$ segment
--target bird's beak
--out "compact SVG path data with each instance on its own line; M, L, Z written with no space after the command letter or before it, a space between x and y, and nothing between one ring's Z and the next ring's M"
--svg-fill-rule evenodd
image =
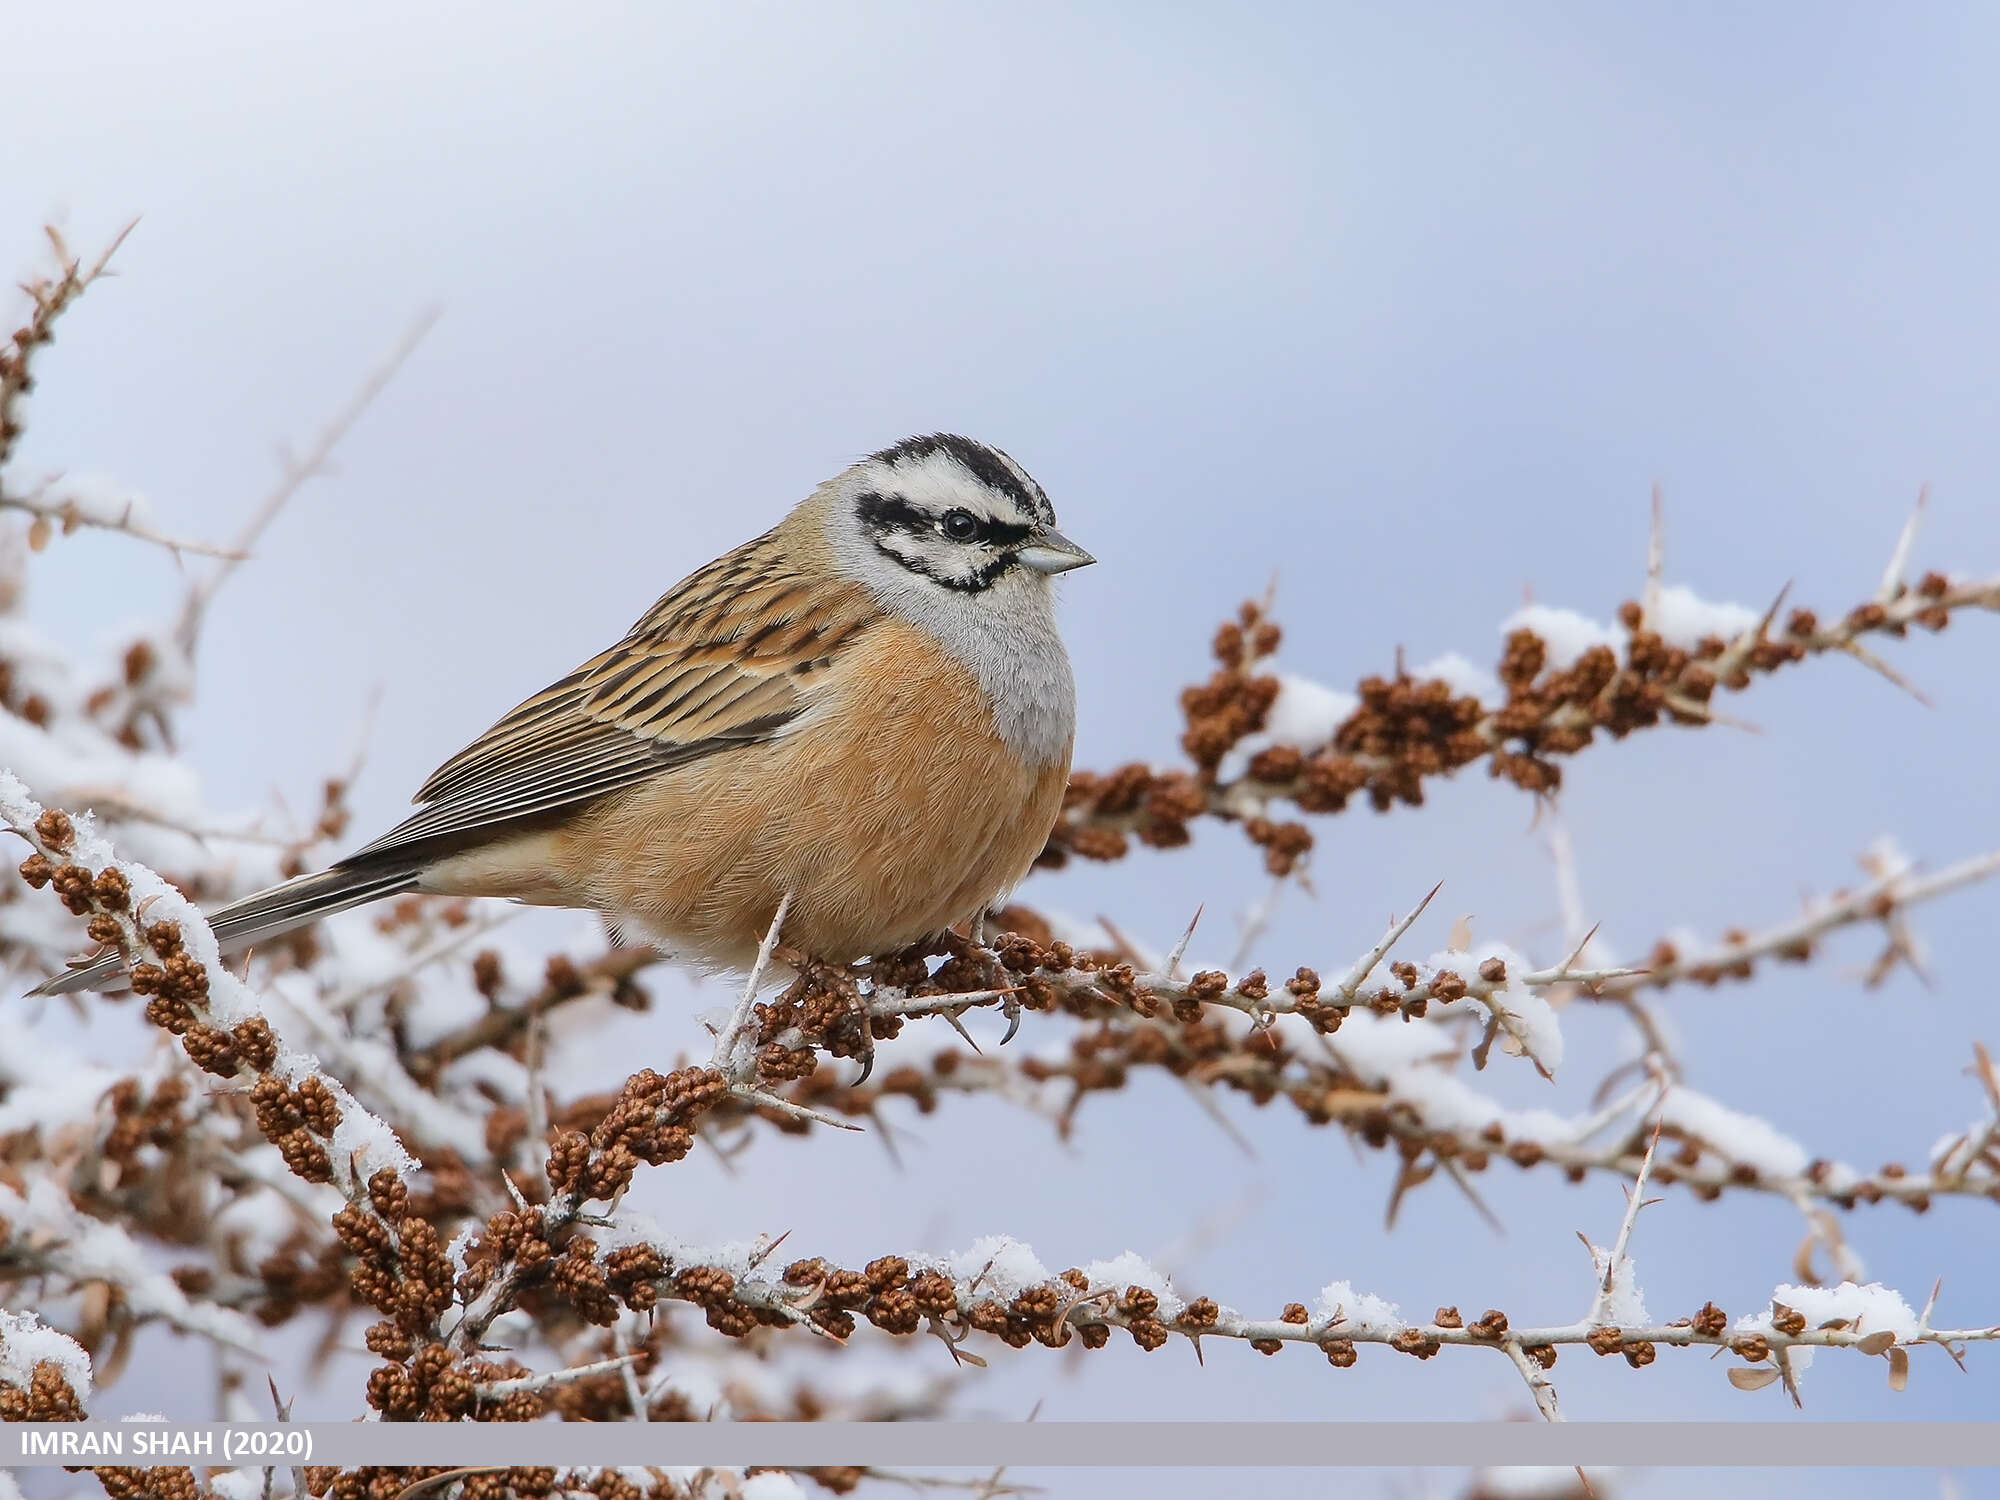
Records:
M1095 563L1096 559L1052 526L1044 526L1037 529L1028 544L1017 553L1019 561L1028 567L1046 575L1058 574Z

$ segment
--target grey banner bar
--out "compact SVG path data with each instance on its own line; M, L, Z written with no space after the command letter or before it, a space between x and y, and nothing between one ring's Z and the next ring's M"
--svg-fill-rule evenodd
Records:
M20 1424L0 1428L0 1464L22 1467L93 1463L283 1466L305 1463L344 1465L868 1465L903 1467L1583 1465L1655 1466L2000 1466L2000 1423L1869 1423L1796 1421L1729 1423L1546 1423L1068 1422L449 1424L310 1423L286 1425L138 1423Z

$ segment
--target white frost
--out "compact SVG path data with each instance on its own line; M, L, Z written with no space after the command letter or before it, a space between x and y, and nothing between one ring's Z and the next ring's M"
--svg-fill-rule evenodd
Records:
M115 864L127 877L133 909L146 911L149 921L170 920L178 923L187 952L207 970L210 982L206 1005L212 1022L225 1028L255 1016L267 1020L280 1046L275 1072L294 1086L308 1076L318 1076L337 1101L341 1117L329 1150L336 1183L344 1189L366 1180L385 1166L407 1178L418 1165L385 1122L367 1112L339 1081L323 1073L316 1058L291 1047L279 1021L264 1014L256 995L221 962L218 945L202 913L175 888L146 866L118 858L90 816L76 818L73 857L80 863L99 868ZM14 773L0 768L0 821L22 828L32 827L42 808Z

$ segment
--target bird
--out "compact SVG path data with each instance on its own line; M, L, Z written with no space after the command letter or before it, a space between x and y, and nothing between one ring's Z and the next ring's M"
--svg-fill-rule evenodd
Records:
M1073 671L1055 620L1055 578L1096 560L1061 532L1045 490L1003 450L953 433L913 436L860 460L818 487L773 528L698 569L662 596L620 640L506 714L423 782L410 817L326 869L283 882L215 910L208 919L223 954L233 953L343 910L410 892L597 910L619 941L641 942L711 971L750 970L782 907L784 949L830 964L896 951L982 917L1029 871L1059 813L1068 779L1076 716ZM57 994L95 987L124 970L119 954L80 959L32 993Z

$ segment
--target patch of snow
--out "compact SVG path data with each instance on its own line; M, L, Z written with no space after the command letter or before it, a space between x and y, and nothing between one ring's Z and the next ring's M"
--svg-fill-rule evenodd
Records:
M1921 1332L1919 1317L1899 1292L1876 1282L1861 1284L1845 1281L1834 1287L1781 1285L1774 1290L1772 1299L1804 1315L1808 1328L1816 1328L1830 1321L1845 1320L1860 1334L1893 1331L1901 1341L1916 1337ZM1768 1310L1737 1319L1737 1329L1769 1334L1775 1316Z
M1811 1160L1803 1147L1763 1119L1730 1108L1679 1084L1670 1089L1658 1109L1663 1123L1688 1133L1732 1162L1753 1167L1762 1175L1793 1178L1805 1172Z
M1274 671L1279 690L1268 711L1263 728L1237 742L1218 770L1219 778L1225 783L1237 780L1246 773L1250 759L1263 750L1278 745L1305 751L1315 750L1329 743L1341 724L1359 708L1359 700L1352 695L1295 673Z
M1601 1316L1605 1324L1621 1327L1644 1327L1650 1324L1642 1293L1636 1282L1636 1265L1628 1253L1619 1257L1609 1293L1605 1296ZM1593 1262L1593 1286L1601 1289L1611 1257L1611 1250L1591 1243L1588 1248Z
M1304 750L1312 750L1330 741L1340 726L1359 708L1359 700L1351 694L1327 686L1312 679L1282 671L1275 674L1280 688L1267 714L1263 732L1272 744Z
M1473 697L1488 708L1498 708L1506 702L1506 692L1491 670L1475 664L1455 651L1446 653L1412 670L1410 675L1418 681L1433 679L1445 681L1456 695Z
M238 1468L226 1471L210 1470L210 1482L213 1493L223 1500L260 1500L264 1492L264 1471L260 1468Z
M1662 586L1647 624L1671 645L1692 651L1705 637L1715 637L1728 642L1757 627L1762 619L1762 612L1740 604L1712 602L1701 599L1692 589L1682 585Z
M1368 1293L1356 1293L1347 1280L1337 1280L1321 1288L1315 1307L1316 1317L1330 1321L1329 1333L1358 1333L1369 1336L1391 1337L1405 1327L1395 1304Z
M1587 650L1600 645L1607 646L1622 659L1629 637L1621 626L1603 624L1569 609L1531 603L1516 611L1501 623L1502 636L1518 629L1529 629L1543 641L1547 649L1547 667L1564 671L1575 664Z
M29 1386L35 1367L45 1362L54 1364L63 1374L81 1402L88 1402L92 1393L91 1366L88 1355L77 1342L59 1331L46 1326L32 1313L12 1313L0 1308L0 1381L22 1388Z
M1092 1288L1115 1286L1122 1293L1129 1286L1137 1285L1154 1293L1159 1303L1159 1316L1167 1321L1177 1316L1186 1304L1172 1289L1168 1275L1134 1252L1126 1251L1111 1259L1093 1261L1081 1268Z
M947 1256L940 1265L960 1285L969 1285L978 1277L977 1292L1009 1301L1023 1290L1048 1283L1053 1276L1035 1256L1030 1246L1003 1234L978 1238L967 1250Z

